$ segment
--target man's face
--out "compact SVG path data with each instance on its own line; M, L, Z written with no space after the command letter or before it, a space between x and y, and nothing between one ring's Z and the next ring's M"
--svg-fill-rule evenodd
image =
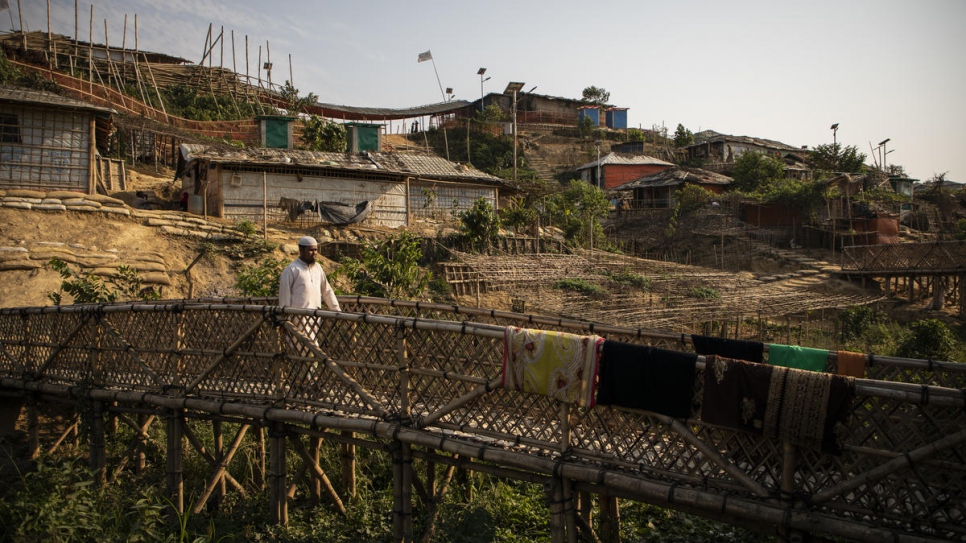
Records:
M307 246L299 245L299 258L307 264L311 264L315 262L316 255L318 250L318 246Z

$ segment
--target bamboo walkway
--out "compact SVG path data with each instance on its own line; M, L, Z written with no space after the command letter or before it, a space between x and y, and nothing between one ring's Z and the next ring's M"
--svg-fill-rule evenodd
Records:
M943 242L852 246L843 248L842 257L842 273L852 275L868 275L884 277L890 275L949 275L966 274L966 241L947 241Z
M676 419L650 412L606 407L580 408L539 396L500 388L505 325L598 335L684 351L691 348L686 336L490 310L343 296L343 312L282 309L258 300L214 300L0 310L0 406L26 404L30 446L38 454L37 402L69 402L88 415L91 464L101 481L110 481L127 466L165 471L172 508L198 512L231 491L257 493L259 487L232 471L232 458L246 440L267 440L265 471L254 474L268 489L273 518L283 523L301 477L314 481L313 497L338 510L354 492L354 447L385 450L394 460L393 539L414 542L413 513L439 497L433 465L447 465L547 485L552 541L616 541L619 498L674 508L792 538L811 533L860 541L966 541L966 364L875 357L865 379L856 379L856 400L842 456L703 423L697 403L690 418ZM154 423L163 424L166 447L164 465L150 466L138 452ZM323 439L343 446L343 477L330 479L318 464L318 446ZM119 458L108 458L111 419L131 427L136 437ZM212 472L202 481L186 480L182 461L193 451L208 460ZM215 451L198 443L197 425L211 424L216 437ZM599 500L600 521L585 514L593 494ZM699 358L695 392L703 388L703 358ZM286 451L293 452L298 470L286 461ZM238 429L226 435L223 425Z

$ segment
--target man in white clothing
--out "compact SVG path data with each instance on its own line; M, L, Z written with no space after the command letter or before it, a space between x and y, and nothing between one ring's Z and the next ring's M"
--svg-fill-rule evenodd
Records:
M306 236L298 239L299 257L286 267L281 274L279 286L279 306L313 309L319 309L323 300L330 311L342 311L338 300L320 264L315 260L318 249L318 241L312 237ZM296 316L291 320L311 341L315 342L320 323L316 317ZM297 353L304 356L308 355L308 349L289 339L289 344L294 347Z
M342 311L338 301L320 264L316 262L316 256L318 249L318 243L312 236L301 237L298 243L299 257L286 267L281 274L279 289L279 305L284 306L315 309L320 308L323 300L330 311Z

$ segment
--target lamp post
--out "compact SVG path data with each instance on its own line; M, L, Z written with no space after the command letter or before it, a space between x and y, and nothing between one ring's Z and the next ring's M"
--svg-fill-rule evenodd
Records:
M510 82L503 93L507 95L512 93L513 101L513 155L514 164L513 167L513 177L515 182L517 179L517 96L525 84L521 82Z
M887 169L885 161L888 153L885 149L886 149L886 145L892 138L887 138L878 144L880 148L880 163L882 164L883 172L887 172Z
M481 82L481 100L480 109L481 115L484 111L484 104L485 96L483 83L491 78L489 77L483 77L487 69L482 67L478 71L478 75L480 76Z
M833 123L830 128L833 132L833 147L837 149L837 130L839 126L839 123Z
M602 144L602 140L596 140L595 143L597 155L597 159L596 170L597 173L595 183L595 187L596 185L599 189L602 185L601 180L600 149Z

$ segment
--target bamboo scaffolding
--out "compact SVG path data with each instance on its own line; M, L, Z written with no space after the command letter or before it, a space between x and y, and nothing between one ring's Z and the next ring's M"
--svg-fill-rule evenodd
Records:
M203 492L198 498L192 510L193 515L200 513L215 490L225 479L224 477L227 472L227 468L235 454L238 451L242 441L250 426L248 425L242 425L239 429L234 438L226 453L220 458L215 466L215 472L211 475Z

